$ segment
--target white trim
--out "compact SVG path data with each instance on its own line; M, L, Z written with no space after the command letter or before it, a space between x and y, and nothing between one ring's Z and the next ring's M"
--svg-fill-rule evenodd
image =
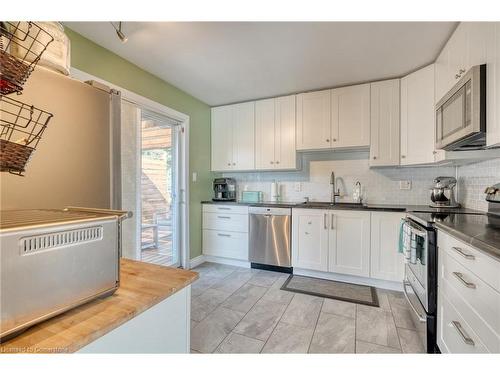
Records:
M209 262L236 266L246 268L251 268L251 263L247 261L240 260L207 255L202 255L204 258L204 262Z
M121 92L122 99L126 100L143 108L156 112L174 119L180 122L180 126L184 128L184 137L180 137L181 156L181 162L184 168L179 171L179 187L181 196L179 199L179 211L181 215L181 247L180 251L182 267L187 269L189 265L190 252L189 231L189 127L190 119L189 115L180 112L128 90L95 76L72 67L70 70L70 76L75 79L83 81L94 80Z
M204 255L201 255L191 259L190 261L189 268L191 269L196 267L206 262L205 261Z
M392 281L382 280L357 276L327 272L303 269L294 267L293 272L294 275L298 275L318 278L337 281L352 283L362 285L366 285L384 289L399 291L403 291L403 287L402 280L400 283Z

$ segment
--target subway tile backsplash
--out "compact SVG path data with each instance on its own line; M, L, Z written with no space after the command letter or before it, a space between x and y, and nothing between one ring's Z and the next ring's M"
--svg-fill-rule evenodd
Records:
M264 195L264 200L270 200L270 186L273 181L279 182L281 186L281 201L303 201L305 197L315 201L330 201L331 195L330 174L334 170L342 196L341 201L352 201L352 194L354 186L358 180L362 185L364 201L374 204L399 204L426 205L430 203L430 195L429 190L433 183L433 179L438 176L449 176L458 177L459 182L458 189L459 194L458 199L465 207L483 210L487 210L487 205L484 199L484 187L500 181L500 158L460 167L448 166L419 167L369 168L368 152L337 152L335 153L318 153L302 154L302 169L298 171L286 172L273 171L240 173L224 173L224 177L234 177L237 181L240 194L243 189L262 191ZM400 190L400 181L410 181L412 187L408 190Z

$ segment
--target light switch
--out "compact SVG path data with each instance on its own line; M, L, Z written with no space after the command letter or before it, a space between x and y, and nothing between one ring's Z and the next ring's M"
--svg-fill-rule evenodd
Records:
M196 182L197 180L197 172L193 172L192 175L192 182Z
M399 186L400 190L410 190L411 188L411 181L409 180L403 180L399 181Z

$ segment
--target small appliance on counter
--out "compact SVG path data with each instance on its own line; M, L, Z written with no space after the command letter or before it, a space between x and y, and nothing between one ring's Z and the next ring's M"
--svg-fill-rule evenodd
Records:
M113 294L119 286L121 247L121 221L131 216L131 212L101 209L69 207L65 209L30 209L1 211L0 220L0 342L5 341L15 336L31 326L97 298Z
M258 203L262 201L263 199L263 193L260 191L248 191L246 190L241 192L241 202L246 203Z
M216 178L213 182L214 197L211 199L214 201L236 201L236 183L235 179L231 178Z
M455 191L454 189L458 181L453 177L437 177L434 181L434 186L430 190L432 204L431 202L430 207L437 208L455 208L460 207L455 198Z

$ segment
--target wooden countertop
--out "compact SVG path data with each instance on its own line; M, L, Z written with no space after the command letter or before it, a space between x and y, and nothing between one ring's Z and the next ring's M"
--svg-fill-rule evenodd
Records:
M121 259L120 287L112 296L95 300L34 326L18 336L0 345L0 353L69 353L74 352L109 332L180 290L194 282L199 277L196 272L145 263L126 259Z

